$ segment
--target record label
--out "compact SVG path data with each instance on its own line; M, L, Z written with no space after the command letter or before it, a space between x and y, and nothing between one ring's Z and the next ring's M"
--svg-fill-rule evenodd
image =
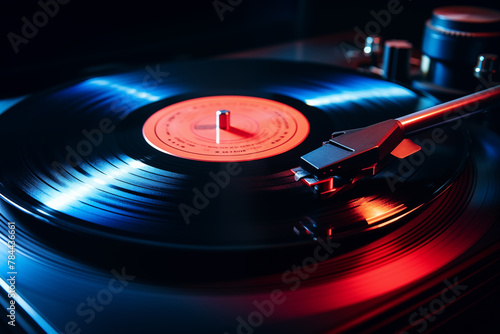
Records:
M267 99L247 96L210 96L191 99L170 105L154 113L145 123L143 129L143 134L147 142L156 149L171 155L187 159L212 162L229 162L246 161L267 158L286 152L303 142L309 133L310 127L307 118L299 111L285 104Z

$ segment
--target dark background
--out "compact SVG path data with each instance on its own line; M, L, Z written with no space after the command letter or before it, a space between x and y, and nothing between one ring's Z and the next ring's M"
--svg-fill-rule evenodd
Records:
M309 37L344 31L351 31L357 26L363 30L365 24L373 19L369 12L386 9L388 1L352 0L348 1L288 0L267 1L261 0L221 0L220 3L235 4L232 11L226 11L221 20L215 9L213 0L165 1L72 0L65 4L60 4L57 13L48 19L46 24L38 28L38 32L25 43L18 45L19 52L15 53L7 34L11 32L22 37L23 16L33 23L33 16L42 9L39 3L51 3L57 0L35 1L6 1L1 4L0 13L1 32L0 55L0 97L13 96L36 90L70 79L110 70L128 64L201 58ZM471 4L500 9L500 1L435 1L399 0L404 10L392 18L390 25L382 29L381 34L387 38L405 38L419 45L425 20L429 18L433 8L444 5L457 4Z

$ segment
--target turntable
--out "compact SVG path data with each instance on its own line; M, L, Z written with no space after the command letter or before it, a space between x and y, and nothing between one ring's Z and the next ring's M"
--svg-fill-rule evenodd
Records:
M5 331L63 333L135 333L165 331L180 333L269 333L418 332L455 329L460 312L473 316L487 308L498 311L498 281L500 178L500 138L492 124L500 101L500 90L493 81L499 66L493 53L498 44L484 41L476 76L449 71L443 64L457 64L434 55L431 39L462 20L437 9L427 26L423 71L415 75L406 41L387 42L383 60L376 54L351 53L356 69L287 59L239 59L241 55L212 59L158 63L140 69L124 67L110 73L78 79L22 97L0 115L0 220L3 226L2 305L7 311ZM486 11L498 21L478 22L489 27L499 25L498 12ZM448 32L449 42L461 47L464 42ZM469 322L477 328L486 329L493 324ZM487 79L490 87L472 88ZM497 42L500 29L489 32Z

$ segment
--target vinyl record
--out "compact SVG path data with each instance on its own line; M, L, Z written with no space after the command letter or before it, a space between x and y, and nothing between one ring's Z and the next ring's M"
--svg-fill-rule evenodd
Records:
M266 61L221 61L156 65L155 79L147 70L94 78L30 97L3 114L0 129L2 140L14 144L2 147L0 154L7 163L1 166L0 192L5 199L39 219L35 227L44 236L42 225L51 224L57 233L64 231L117 241L122 240L138 244L189 249L262 249L311 243L310 233L301 233L305 229L317 236L357 234L406 215L425 203L455 177L466 157L467 139L462 132L449 132L449 140L435 148L424 164L410 170L401 183L384 174L366 182L348 196L319 202L308 188L294 180L290 169L298 166L300 156L318 147L333 131L359 127L414 111L435 102L399 85L346 70L317 65ZM222 109L231 110L231 130L221 130L221 142L217 143L216 112ZM401 163L395 159L387 170L398 176ZM72 240L72 236L57 239Z

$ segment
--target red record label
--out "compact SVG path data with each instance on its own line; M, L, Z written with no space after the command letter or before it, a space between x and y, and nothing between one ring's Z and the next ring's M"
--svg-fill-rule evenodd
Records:
M162 109L153 114L145 123L143 129L143 134L148 143L155 148L167 154L187 159L212 162L228 162L247 161L266 158L287 152L303 142L309 133L310 127L307 118L300 112L286 104L262 98L245 96L212 96L192 99L173 104Z

